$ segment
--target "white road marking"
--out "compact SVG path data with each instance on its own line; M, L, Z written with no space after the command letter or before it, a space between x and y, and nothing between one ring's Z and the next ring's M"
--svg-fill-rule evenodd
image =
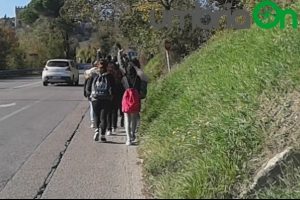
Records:
M32 83L19 86L12 88L14 89L18 89L23 88L29 86L38 85L36 84L41 84L40 80L39 82Z
M4 108L11 107L16 105L16 103L10 103L12 104L8 104L0 105L0 108Z
M17 114L27 109L28 109L34 105L39 103L42 101L40 100L38 101L36 101L32 104L26 106L14 112L13 112L10 114L2 118L0 118L0 122L1 122L11 117L12 117Z

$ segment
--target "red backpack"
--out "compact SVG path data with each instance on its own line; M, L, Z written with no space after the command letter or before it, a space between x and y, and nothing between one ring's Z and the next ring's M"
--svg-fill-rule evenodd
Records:
M141 103L140 96L137 90L133 88L130 88L126 90L123 96L122 103L122 112L127 113L139 113L141 109Z

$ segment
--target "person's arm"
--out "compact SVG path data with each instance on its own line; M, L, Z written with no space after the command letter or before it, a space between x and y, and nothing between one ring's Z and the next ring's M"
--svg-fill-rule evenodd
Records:
M112 92L111 90L113 97L113 98L117 96L117 90L115 80L112 74L108 74L108 78L110 83L110 85L112 89Z
M118 52L117 58L119 66L119 68L121 71L124 76L126 73L124 62L122 58L122 54L123 50L121 49L119 49Z
M85 89L86 94L88 98L90 98L92 91L92 87L93 79L94 79L92 75L90 78L85 81L87 81Z
M128 78L124 75L122 78L121 82L124 89L125 90L129 88L130 87L128 82Z
M88 98L86 90L87 84L87 79L85 79L84 84L84 97L87 98Z
M148 77L144 72L143 70L139 68L134 65L133 65L137 73L137 74L141 79L142 80L146 82L149 82L149 78Z

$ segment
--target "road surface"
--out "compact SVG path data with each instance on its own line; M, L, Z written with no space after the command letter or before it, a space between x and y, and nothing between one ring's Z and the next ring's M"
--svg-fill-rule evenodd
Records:
M83 97L82 86L77 87L64 85L43 87L42 82L40 77L30 77L26 78L18 78L7 80L0 80L0 192L6 184L27 160L35 150L52 132L66 117L69 113L77 107L80 102L85 101Z
M117 135L107 137L108 142L104 144L93 141L93 131L89 126L88 102L83 97L83 86L75 87L63 85L43 87L40 78L21 78L10 80L0 80L0 199L50 199L57 198L68 199L87 198L96 199L100 198L109 199L138 199L145 198L143 190L144 186L142 175L142 161L138 158L137 146L126 147L125 143L126 139L124 129L120 129Z

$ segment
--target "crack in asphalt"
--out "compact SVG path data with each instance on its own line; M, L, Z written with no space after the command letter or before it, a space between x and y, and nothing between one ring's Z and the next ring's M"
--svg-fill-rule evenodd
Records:
M51 180L54 174L62 160L63 157L72 141L76 133L77 133L80 126L83 121L87 111L83 114L83 115L81 119L73 133L70 138L66 141L65 145L65 149L59 153L59 155L55 161L54 160L53 166L52 166L50 171L46 177L44 182L43 184L38 191L34 198L35 199L41 199L42 196Z

